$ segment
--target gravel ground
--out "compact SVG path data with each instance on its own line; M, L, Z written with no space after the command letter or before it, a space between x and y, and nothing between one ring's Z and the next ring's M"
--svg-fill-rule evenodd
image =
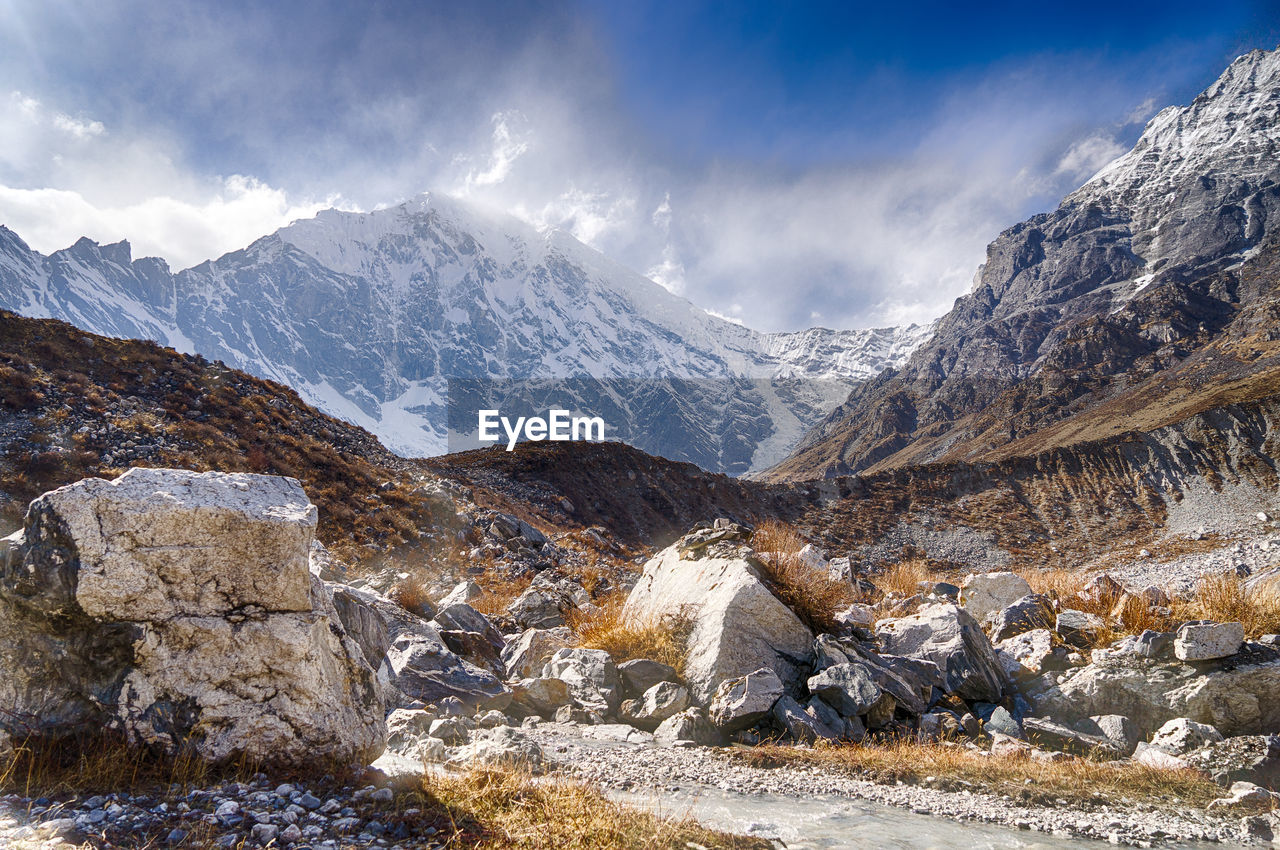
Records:
M262 778L250 784L231 782L173 797L114 794L67 800L33 799L15 795L0 798L0 848L7 850L51 850L87 844L98 847L287 847L332 850L358 847L418 850L444 847L445 832L436 825L422 821L417 810L392 811L392 790L372 785L329 792L292 785L277 785Z
M1145 558L1120 567L1109 567L1103 571L1129 586L1139 589L1153 584L1176 594L1191 593L1201 575L1230 573L1261 578L1274 571L1280 570L1280 534L1266 533L1224 539L1221 547L1209 551L1183 555L1167 561Z
M959 821L993 824L1050 834L1099 839L1122 845L1147 846L1171 842L1222 842L1243 847L1259 840L1249 836L1243 818L1214 816L1195 811L1172 813L1144 805L1102 805L1086 810L1063 802L1057 807L1028 806L1008 798L967 791L958 792L911 785L882 785L814 767L760 768L745 764L718 750L707 748L664 748L640 742L634 729L629 731L630 744L610 739L612 727L577 727L558 724L542 724L525 730L537 740L561 771L616 791L652 791L671 793L699 787L756 795L783 795L808 798L820 795L866 800Z

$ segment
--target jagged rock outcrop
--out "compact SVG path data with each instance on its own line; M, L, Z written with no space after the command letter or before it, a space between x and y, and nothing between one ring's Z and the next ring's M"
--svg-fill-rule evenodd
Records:
M430 704L452 697L474 710L505 709L512 699L512 693L492 671L468 662L448 648L439 628L407 612L400 606L372 592L334 583L326 583L325 592L329 594L342 625L356 640L367 663L377 671L377 680L387 706L404 707L420 702Z
M1068 670L1060 682L1030 692L1038 715L1077 721L1092 715L1114 714L1128 717L1146 739L1167 722L1181 717L1213 727L1226 736L1270 734L1280 726L1280 705L1274 697L1280 690L1280 653L1275 648L1246 643L1242 651L1233 657L1193 665L1145 657L1135 652L1118 650L1094 651L1092 664Z
M242 756L283 763L337 761L366 763L381 753L385 737L383 701L360 645L344 629L320 581L312 578L308 565L317 512L295 480L265 476L135 468L113 481L88 479L46 494L31 504L24 531L9 539L0 558L0 722L29 731L56 733L92 723L119 727L135 742L173 751L188 747L214 763Z

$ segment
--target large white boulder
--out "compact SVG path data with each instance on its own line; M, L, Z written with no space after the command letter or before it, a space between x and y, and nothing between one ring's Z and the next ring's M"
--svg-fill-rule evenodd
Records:
M696 551L683 558L678 542L649 561L622 610L623 621L635 625L657 624L672 618L685 618L692 627L683 675L698 702L707 703L723 680L741 677L766 667L774 671L786 686L798 681L813 644L813 634L765 585L755 567L743 557L697 557Z
M133 740L173 751L188 747L210 762L247 757L270 763L367 762L379 756L385 742L384 705L371 668L357 642L346 632L321 582L310 575L309 557L318 513L296 481L285 477L135 468L115 480L87 479L44 495L30 505L22 538L9 541L0 560L0 718L41 732L89 722L117 725Z

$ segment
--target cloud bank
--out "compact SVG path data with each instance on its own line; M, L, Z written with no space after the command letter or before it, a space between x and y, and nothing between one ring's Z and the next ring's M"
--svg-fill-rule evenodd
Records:
M0 95L0 221L45 253L87 236L101 242L129 239L138 255L158 255L178 269L212 258L326 207L370 210L434 189L504 210L539 227L559 227L709 311L763 330L881 326L933 319L967 289L988 243L1001 229L1055 203L1132 143L1147 118L1170 97L1161 78L1190 79L1177 54L1128 56L1121 70L1091 54L1029 57L939 79L928 103L902 102L892 117L839 116L848 152L839 156L713 156L672 146L659 127L646 126L616 82L609 46L577 4L554 2L531 7L487 1L450 7L441 4L245 3L42 3L14 0L0 6L0 75L13 89ZM865 84L892 90L882 73Z

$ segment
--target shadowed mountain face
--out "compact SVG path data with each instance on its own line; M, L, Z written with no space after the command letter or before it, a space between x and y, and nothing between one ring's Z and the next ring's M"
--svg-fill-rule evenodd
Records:
M541 233L509 217L489 213L445 197L426 195L398 207L364 214L329 211L287 227L236 252L175 274L157 259L131 260L128 244L100 246L85 239L48 257L33 252L12 232L0 227L0 306L28 316L60 318L99 334L158 341L287 384L316 407L366 428L402 455L431 455L447 450L451 380L497 383L515 397L607 419L609 435L658 454L735 474L776 463L859 382L901 362L927 336L928 328L762 334L715 317L560 232Z
M1280 200L1280 53L1256 51L1236 59L1215 84L1188 106L1166 108L1150 121L1137 145L1064 200L1058 209L1009 228L992 243L973 287L937 325L936 334L900 368L861 386L808 436L794 454L765 475L776 480L813 478L937 461L990 460L1160 426L1223 403L1258 397L1277 390L1278 274L1276 224Z

